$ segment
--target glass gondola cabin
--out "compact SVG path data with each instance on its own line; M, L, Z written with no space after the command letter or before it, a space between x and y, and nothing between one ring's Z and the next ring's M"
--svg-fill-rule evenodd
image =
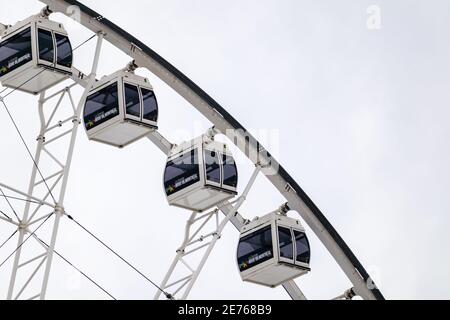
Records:
M37 94L65 80L71 76L72 70L72 48L67 33L62 24L51 21L46 18L34 16L15 25L6 29L1 35L0 52L0 81L3 86L34 94Z
M270 287L275 287L310 272L310 246L304 230L299 221L277 213L273 213L256 220L243 227L241 234L237 252L237 258L238 266L242 280Z
M164 177L164 186L169 204L175 206L199 212L209 209L226 200L229 200L237 195L237 190L238 176L237 167L231 154L223 143L216 142L204 137L200 137L195 140L174 148L169 156L166 167Z
M157 129L158 111L158 104L152 87L148 79L138 76L131 72L123 71L119 71L98 81L90 92L85 104L84 111L84 124L89 139L95 141L121 148L126 146L146 136L153 131Z

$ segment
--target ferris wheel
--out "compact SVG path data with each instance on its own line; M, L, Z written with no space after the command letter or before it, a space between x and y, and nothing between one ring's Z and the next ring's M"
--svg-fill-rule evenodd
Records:
M232 224L240 234L236 255L236 265L243 281L273 288L282 286L293 300L307 299L294 280L309 275L312 251L303 222L308 226L334 259L352 284L337 299L351 299L356 296L371 300L383 300L383 296L365 269L329 221L298 184L266 149L230 114L203 90L167 61L143 43L98 13L77 1L53 0L41 0L46 6L41 12L11 26L0 24L0 82L4 89L0 93L0 107L5 109L32 161L33 167L27 191L0 182L0 197L8 206L8 210L0 210L0 221L12 225L16 230L0 247L11 241L17 240L17 245L4 261L0 261L0 272L5 272L4 267L9 260L12 264L7 299L45 299L54 258L56 255L74 268L111 298L115 297L55 249L61 220L66 218L72 221L156 288L155 299L187 299L227 225ZM65 200L71 167L80 125L92 143L102 143L125 152L128 146L142 139L149 139L167 156L163 185L168 204L190 213L185 225L184 237L164 278L156 281L134 266L73 217L65 206ZM179 144L172 143L158 131L159 108L157 92L148 79L134 73L139 68L144 68L163 81L211 122L211 128L199 136ZM38 95L39 128L35 153L31 151L10 111L8 97L18 92ZM240 210L259 175L264 175L273 186L273 191L281 194L286 200L276 208L269 208L258 218L249 221L241 215ZM103 76L97 74L101 50L105 40L130 57L131 62L110 75ZM72 18L76 11L76 21L92 32L92 36L76 47L72 46L69 35L62 24L51 20L51 13L61 13ZM72 64L78 49L91 40L97 40L90 73L85 75ZM239 180L239 169L229 145L233 145L254 164L253 173L248 181ZM56 154L51 150L54 143L65 146L65 154ZM25 253L28 242L35 242L41 250ZM44 224L52 224L52 229L45 239L41 232ZM83 91L77 102L73 93L74 87L81 87ZM15 200L25 203L23 212L15 210ZM38 292L29 293L32 284L39 283ZM24 284L18 281L18 273L26 273ZM183 267L186 275L179 277L175 270ZM66 81L71 83L60 89L54 89ZM217 136L225 137L228 144L218 141ZM55 171L42 170L51 164ZM244 187L242 194L238 192L238 184Z

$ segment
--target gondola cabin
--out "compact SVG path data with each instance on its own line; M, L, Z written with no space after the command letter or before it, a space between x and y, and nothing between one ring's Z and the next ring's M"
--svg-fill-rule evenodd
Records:
M0 81L3 86L30 93L37 94L65 80L71 76L72 70L72 59L73 61L72 48L68 36L62 24L51 21L43 17L34 16L13 26L8 28L1 34L0 53Z
M90 92L85 104L84 111L84 124L89 139L95 141L121 148L126 146L146 136L153 131L157 129L158 111L158 104L152 87L148 79L139 76L127 71L119 71L98 81Z
M216 142L204 136L174 148L168 158L164 175L164 186L169 204L175 206L199 212L209 209L226 200L229 200L237 195L237 190L238 176L237 167L231 154L223 143Z
M275 287L310 272L310 246L304 230L299 221L277 213L273 213L256 220L244 226L242 230L237 251L237 260L241 278L245 281L254 283L270 287Z

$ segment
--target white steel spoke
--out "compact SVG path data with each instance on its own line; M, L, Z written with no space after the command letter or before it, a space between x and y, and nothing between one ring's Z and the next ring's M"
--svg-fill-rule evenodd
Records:
M20 224L14 221L15 220L5 218L1 216L0 215L0 220L4 221L18 227L19 225Z
M48 149L44 147L43 150L47 155L55 161L55 163L57 163L63 170L64 166L52 153L48 151Z
M43 220L44 220L50 216L54 214L54 212L53 212L51 213L50 213L46 215L42 216L42 217L35 220L32 220L32 216L30 219L31 222L28 223L28 226L31 226L40 222Z
M36 295L31 297L26 300L30 301L35 300L40 297L40 294L36 294Z
M18 300L27 287L36 275L43 265L47 258L45 254L43 258L41 261L33 272L23 286L19 291L14 300Z
M54 204L50 203L45 201L45 199L40 199L34 196L28 194L19 190L4 184L0 183L0 187L5 188L24 197L26 197L25 201L31 202L42 205L45 205L50 207L54 207Z
M23 263L18 266L18 268L21 268L33 262L42 258L46 257L47 253L48 252L46 252L42 254Z
M53 119L61 104L63 100L66 93L66 90L64 90L60 96L60 97L52 113L49 118L46 122L45 128L47 132L49 129L49 127ZM43 99L43 100L44 102L49 100Z

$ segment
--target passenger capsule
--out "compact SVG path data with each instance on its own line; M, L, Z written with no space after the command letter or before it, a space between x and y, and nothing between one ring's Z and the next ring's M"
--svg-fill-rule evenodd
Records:
M33 16L6 29L1 35L2 40L0 44L0 81L3 86L30 93L37 94L69 78L72 73L72 59L73 61L72 48L68 36L62 24L51 21L43 17Z
M85 104L84 111L84 124L89 139L95 141L122 148L146 136L153 131L157 129L158 111L158 104L152 87L148 79L139 76L127 71L119 71L109 76L105 77L95 84L94 88L90 92Z
M239 270L242 280L270 287L275 287L308 273L310 270L310 246L304 229L301 225L299 221L277 213L272 213L243 226L237 251L237 261Z
M223 143L216 142L204 136L174 148L168 158L164 175L164 185L165 191L169 204L175 206L198 212L202 212L236 196L237 194L238 173L236 164L231 154Z

